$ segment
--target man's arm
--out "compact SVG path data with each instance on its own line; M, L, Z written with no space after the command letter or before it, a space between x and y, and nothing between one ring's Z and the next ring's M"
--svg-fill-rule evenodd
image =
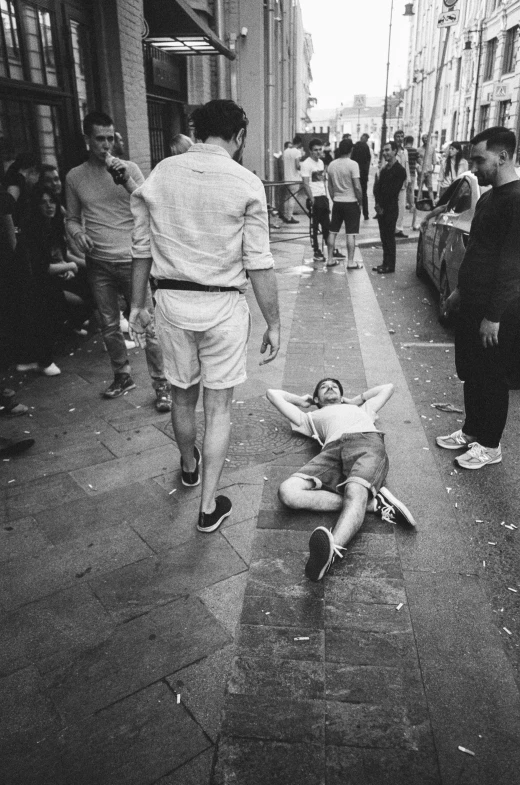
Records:
M94 249L94 244L89 235L85 232L82 221L82 210L81 201L75 187L67 175L66 182L66 193L67 215L66 222L67 230L81 252L87 254Z
M369 404L369 407L375 412L379 411L387 402L393 394L394 390L394 386L391 382L383 385L377 386L364 391L361 396L364 402Z
M354 177L353 180L353 185L356 198L360 206L362 206L362 191L359 177Z
M260 365L270 362L276 358L280 347L280 321L277 283L274 268L268 269L248 270L254 294L263 316L267 324L267 328L264 334L260 353L264 354L268 346L270 347L269 356L261 361Z
M138 166L132 162L125 161L114 157L111 164L111 168L120 173L125 178L122 184L126 191L131 194L144 182L144 178Z
M134 258L132 260L132 297L131 308L128 321L130 338L136 342L143 349L146 344L146 334L151 328L151 317L148 311L145 307L145 301L152 263L152 258Z
M266 395L267 399L295 426L300 427L304 422L304 416L301 410L310 408L313 404L312 397L310 394L301 396L289 393L283 390L273 389L268 389Z

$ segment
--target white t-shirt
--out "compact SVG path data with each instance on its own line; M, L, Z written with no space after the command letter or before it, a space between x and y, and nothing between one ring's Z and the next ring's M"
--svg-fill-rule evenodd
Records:
M283 153L284 180L289 181L301 181L301 174L299 169L297 169L296 164L301 160L301 150L293 147L294 148L287 148Z
M331 162L328 168L328 175L332 184L333 190L333 200L339 202L356 202L357 200L355 193L353 180L360 177L359 164L346 157L341 157Z
M291 425L294 431L317 439L322 446L339 438L344 434L353 433L378 432L374 424L378 414L371 408L370 399L361 406L350 404L336 404L323 407L311 413L304 413L304 418L301 426Z
M321 196L326 196L325 183L325 175L324 162L320 159L316 161L309 157L301 165L300 171L303 178L309 178L311 191L314 198Z

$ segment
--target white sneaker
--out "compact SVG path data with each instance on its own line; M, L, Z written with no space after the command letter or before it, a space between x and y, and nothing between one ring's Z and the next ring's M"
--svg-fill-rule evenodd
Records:
M461 467L467 469L479 469L486 465L500 463L502 460L501 445L496 448L487 448L477 442L474 442L469 445L468 451L462 455L455 458L455 462Z
M19 372L26 372L32 370L38 370L38 363L21 363L16 365L16 371Z
M136 343L133 341L125 339L125 345L127 350L131 349L136 348Z
M445 449L453 450L464 449L473 441L460 429L447 436L440 436L436 437L436 442L438 446Z
M55 363L51 363L48 367L40 367L41 373L49 377L60 375L61 371Z
M126 333L128 333L129 329L129 325L127 320L121 312L120 319L120 328L121 332Z

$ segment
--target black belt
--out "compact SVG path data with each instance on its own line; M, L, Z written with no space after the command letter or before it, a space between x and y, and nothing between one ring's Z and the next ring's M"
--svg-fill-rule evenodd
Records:
M155 279L155 284L158 289L187 290L194 291L219 292L232 291L241 291L236 287L214 286L209 286L183 280L167 279Z

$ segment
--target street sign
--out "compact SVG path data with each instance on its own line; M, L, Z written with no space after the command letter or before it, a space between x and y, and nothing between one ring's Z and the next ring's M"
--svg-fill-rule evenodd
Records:
M437 27L449 27L455 25L459 21L460 13L460 9L455 10L447 11L442 12L439 16L438 20Z
M443 0L443 4L446 8L450 9L454 7L458 1L459 0Z
M492 99L499 101L509 100L511 97L511 90L510 85L500 83L496 83L493 88Z
M360 94L354 96L354 107L358 109L365 109L366 107L366 94Z

